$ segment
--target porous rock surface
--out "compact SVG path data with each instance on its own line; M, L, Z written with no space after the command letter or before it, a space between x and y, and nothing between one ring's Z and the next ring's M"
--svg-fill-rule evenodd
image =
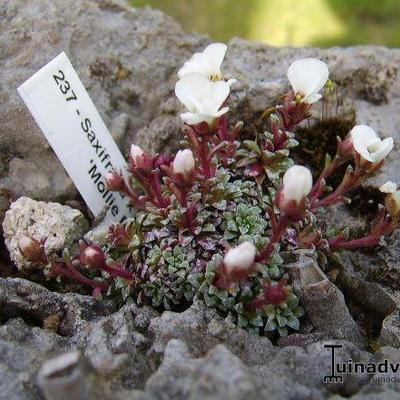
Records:
M2 224L5 243L10 255L11 259L19 270L28 270L32 267L32 263L26 260L21 254L19 246L19 241L22 236L28 236L40 241L45 240L44 245L45 251L49 254L69 248L83 236L88 229L88 223L80 211L76 209L56 203L49 203L37 201L27 197L23 196L16 201L12 203L10 208L5 214L3 225Z
M399 267L398 235L394 235L383 250L376 252L343 253L342 262L335 260L339 281L328 280L313 258L304 254L287 261L287 271L293 278L296 290L307 309L309 321L302 324L302 331L279 341L279 347L266 338L252 336L208 310L199 301L182 313L164 312L161 316L151 308L128 305L117 311L112 306L81 295L54 293L37 284L18 278L0 279L0 399L70 399L72 387L80 387L81 399L263 399L342 399L398 399L400 390L399 382L377 383L369 376L358 382L349 374L341 384L323 384L322 377L330 372L331 358L325 344L342 344L336 359L344 361L388 360L400 363L398 271ZM76 198L76 191L15 89L40 68L62 51L66 52L122 151L126 154L129 143L134 142L151 151L164 151L177 148L180 106L173 93L177 70L190 55L211 41L206 37L186 33L170 18L155 10L130 8L123 0L29 0L4 0L0 5L0 187L11 190L15 196L26 195L38 200L71 200ZM382 134L399 140L400 104L400 50L373 46L324 49L275 48L234 38L229 44L224 70L238 80L231 97L232 121L243 119L248 134L260 128L259 114L289 88L283 72L294 59L308 55L326 60L339 90L323 114L325 119L335 119L347 128L356 123L369 124ZM354 320L354 306L373 317L383 348L372 354L366 350L363 322ZM396 148L390 155L382 172L368 185L362 195L367 201L378 185L397 176L400 160ZM326 217L360 227L370 216L342 206ZM328 128L321 142L334 143L336 134L346 134ZM85 223L79 218L72 223L78 238ZM15 225L6 223L7 230L14 230L6 238L15 237Z
M109 303L100 303L88 296L54 293L37 284L18 278L0 279L0 349L0 397L8 400L55 399L73 399L71 388L79 387L83 399L214 399L316 399L327 398L338 399L349 396L371 395L371 391L385 399L400 395L399 383L380 385L370 381L371 377L361 376L364 380L357 382L352 375L346 375L342 383L323 384L322 378L330 372L330 351L324 348L325 344L341 344L342 348L336 351L337 362L343 362L351 358L355 363L387 359L393 362L400 362L400 350L387 346L373 355L360 349L349 341L319 341L302 346L275 347L267 338L252 336L217 315L198 302L182 313L166 312L160 315L149 307L138 308L135 304L126 305L117 312Z

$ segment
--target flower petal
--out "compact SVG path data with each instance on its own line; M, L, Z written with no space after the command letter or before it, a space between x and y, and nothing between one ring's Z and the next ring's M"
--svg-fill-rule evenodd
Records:
M202 108L202 100L206 99L211 97L212 93L212 87L209 85L212 84L207 78L200 74L188 74L178 81L175 86L175 93L178 99L186 106L188 110L193 111L197 111Z
M223 107L223 108L218 111L218 112L214 114L215 117L219 117L228 112L229 111L229 107Z
M397 184L391 181L388 181L381 185L379 189L382 193L393 193L397 191Z
M329 71L326 63L316 58L305 58L294 61L290 66L287 72L287 76L295 93L299 93L305 97L308 97L322 89L329 77Z
M223 81L212 82L202 75L198 74L188 74L176 83L175 92L179 100L185 105L189 112L181 115L182 119L188 124L192 125L204 121L210 124L213 120L228 111L228 108L220 109L229 95L230 88L227 82Z
M194 54L189 60L185 62L183 66L178 72L178 76L181 80L186 74L198 73L204 75L208 79L210 75L217 76L221 75L220 67L224 58L227 47L224 43L214 43L207 46L202 52L198 52Z
M354 148L356 152L362 156L366 161L375 162L371 155L367 148L367 144L374 140L376 140L378 137L377 133L370 127L366 125L357 125L350 131L350 135L352 139Z
M322 98L322 95L318 93L312 93L314 94L310 94L310 95L303 98L302 101L305 102L309 104L313 104Z
M212 43L205 48L203 52L204 58L206 59L211 71L215 71L215 73L219 73L220 75L220 68L224 58L227 49L227 45L223 43Z
M218 111L229 95L230 91L230 87L228 83L224 81L220 81L212 83L211 82L212 88L211 87L212 92L212 98L214 102L214 107L216 107L216 111Z
M374 161L375 162L379 162L383 160L389 153L393 148L394 145L393 140L390 136L389 138L385 138L381 143L379 150L371 154L371 156Z
M191 125L196 125L202 122L206 122L210 125L214 121L215 117L213 116L203 114L187 112L188 113L181 113L180 116L181 118L186 124Z

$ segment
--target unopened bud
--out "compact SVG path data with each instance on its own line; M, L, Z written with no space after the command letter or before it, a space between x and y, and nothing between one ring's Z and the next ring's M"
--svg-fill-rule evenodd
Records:
M178 173L184 175L182 176L187 177L191 175L194 170L195 164L195 159L194 159L192 151L188 149L184 149L186 150L182 150L178 151L174 159L172 167L174 173Z
M224 258L224 264L227 272L230 273L239 270L247 270L254 264L256 253L256 247L250 241L246 241L234 248L229 249Z
M134 144L132 144L130 150L130 155L133 161L137 161L137 159L141 157L143 155L144 151L138 146Z
M277 200L278 206L283 213L287 215L298 215L301 211L300 209L305 199L312 190L312 177L311 173L307 168L298 165L294 165L287 170L283 178L283 186L281 190L278 194Z
M20 251L23 257L27 260L33 262L45 263L47 259L43 246L39 241L29 236L24 235L20 238L18 243Z
M124 182L122 177L121 174L116 171L111 171L105 176L106 183L108 190L113 191L119 191L122 187Z
M83 248L81 245L80 262L83 264L98 268L104 265L106 260L105 257L104 253L100 247L96 245L90 245Z

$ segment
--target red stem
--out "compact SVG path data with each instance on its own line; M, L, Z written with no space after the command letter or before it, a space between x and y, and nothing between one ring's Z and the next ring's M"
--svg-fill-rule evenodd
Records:
M339 236L329 240L329 248L332 250L343 248L351 249L356 248L370 247L378 245L382 236L388 235L393 232L397 225L392 219L392 218L384 215L376 225L372 229L370 233L364 237L346 241L343 237Z
M207 147L207 143L205 143L202 139L201 142L198 142L199 145L197 149L197 154L202 166L202 171L206 179L213 177L215 172L211 165L209 158Z
M83 275L75 269L71 262L61 264L66 268L61 267L60 264L52 264L52 271L58 275L67 277L73 279L79 283L90 286L96 288L107 289L109 286L109 284L101 282L96 281L88 278Z
M337 156L335 156L335 157L330 164L325 166L318 179L314 185L310 194L311 203L312 202L313 202L318 199L318 198L321 194L322 190L324 186L321 181L326 181L333 173L336 169L340 167L346 160L341 158Z
M278 224L273 227L273 231L272 236L269 243L268 244L257 256L255 261L258 262L267 261L275 249L283 233L284 233L288 226L288 221L285 217L281 217Z
M356 186L361 182L362 176L363 171L357 167L350 178L347 173L341 183L334 192L327 196L321 200L315 199L311 206L311 211L315 211L318 208L325 206L332 205L343 200L345 194L351 189Z
M129 184L126 183L124 179L123 183L122 192L128 196L135 208L145 210L145 206L143 202L139 199L139 197L132 189Z
M221 141L227 141L229 140L228 127L228 119L226 114L222 116L221 116L219 120L219 125L218 129L219 137Z
M129 271L125 270L120 267L113 267L109 266L106 264L103 265L98 268L110 274L110 276L115 277L117 276L120 277L128 279L133 279L133 274Z

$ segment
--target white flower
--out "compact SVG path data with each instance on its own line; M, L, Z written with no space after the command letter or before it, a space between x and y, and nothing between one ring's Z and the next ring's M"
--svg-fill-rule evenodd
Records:
M232 272L234 270L241 270L250 268L254 264L256 253L256 249L253 243L246 241L234 248L229 249L224 258L224 264L228 271L228 272Z
M329 72L327 64L324 62L315 58L305 58L294 61L290 66L287 72L287 76L292 88L296 95L300 95L302 97L302 101L312 105L322 97L318 92L323 88L329 77Z
M195 53L189 60L185 62L182 68L177 72L180 79L189 74L196 73L203 75L208 79L212 81L218 81L222 79L221 67L227 48L226 44L220 43L214 43L209 45L201 52Z
M134 144L132 144L130 150L130 154L131 158L135 161L136 160L143 155L144 151L138 146Z
M175 89L175 93L178 98L186 107L190 111L181 114L182 120L189 125L194 125L205 122L211 125L215 119L226 113L229 109L227 106L220 109L222 105L229 96L230 88L226 81L211 82L202 74L194 73L183 76L176 84Z
M389 181L387 181L387 182L380 186L379 190L383 193L393 193L397 191L397 184L393 182Z
M371 127L364 125L356 125L350 132L350 133L355 151L364 159L368 161L373 163L377 163L383 160L393 148L393 139L390 137L383 140L380 139L375 131Z
M312 176L310 170L303 166L295 165L288 169L285 173L283 177L283 187L282 192L284 205L293 200L299 205L303 200L310 192L313 184L312 180Z
M392 192L389 192L386 196L385 200L385 204L386 208L389 213L394 219L399 220L400 216L400 190L396 190Z
M195 165L195 159L194 159L192 151L188 149L184 149L186 150L182 150L178 151L174 159L173 164L173 172L182 174L185 176L189 175L194 169Z

